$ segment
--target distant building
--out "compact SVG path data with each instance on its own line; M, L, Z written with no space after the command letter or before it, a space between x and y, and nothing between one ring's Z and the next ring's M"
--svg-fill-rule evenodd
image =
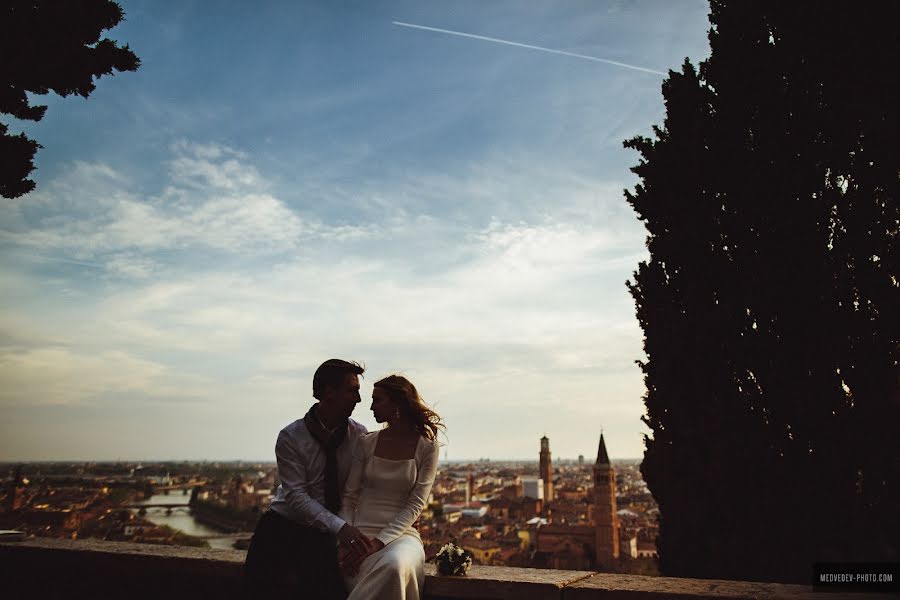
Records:
M578 463L579 465L583 465L584 463L584 455L579 455L578 458Z
M529 498L543 500L544 498L544 481L540 478L521 478L523 494L524 498Z
M557 569L586 570L593 568L594 559L595 529L589 525L567 525L547 524L537 528L535 534L536 566Z
M531 544L531 534L529 530L525 529L517 530L516 535L519 540L519 545L518 549L521 551L526 551Z
M24 492L27 481L22 474L22 466L16 468L14 474L7 487L4 508L5 512L14 512L24 507L25 503L25 497Z
M268 489L257 490L251 482L246 481L238 474L232 481L228 496L228 503L234 510L254 510L258 512L265 512L271 501L271 495Z
M579 502L584 500L588 496L588 491L581 487L573 489L568 489L564 488L560 489L555 489L554 493L557 500L563 500L573 502Z
M462 511L457 509L449 511L444 509L443 516L444 520L448 523L455 523L459 521L462 516Z
M452 504L444 504L443 508L445 516L449 513L459 512L461 517L473 519L480 519L486 516L489 510L489 505L478 505L470 504L461 506Z
M638 541L636 544L636 553L638 557L643 558L654 558L658 557L656 545L654 542L650 542Z
M501 548L497 541L480 539L473 537L465 537L460 541L460 545L465 549L470 551L473 556L473 560L476 564L489 565L494 564L496 558L500 556L501 552Z
M551 454L549 447L549 439L544 435L540 441L539 466L539 472L540 476L543 481L543 498L546 502L550 502L554 501L553 476Z
M596 564L598 568L609 569L614 561L619 558L619 527L616 504L616 474L608 456L603 435L601 432L597 460L593 468L594 482L594 508L593 512L596 540Z
M508 521L510 517L510 507L512 502L509 498L501 497L491 499L486 503L489 505L490 513L492 516L504 522Z
M638 558L638 541L637 536L632 533L630 534L626 534L625 539L620 539L620 552L632 558Z
M509 499L520 498L523 496L522 491L521 480L517 480L515 484L510 485L503 487L500 493L500 497Z

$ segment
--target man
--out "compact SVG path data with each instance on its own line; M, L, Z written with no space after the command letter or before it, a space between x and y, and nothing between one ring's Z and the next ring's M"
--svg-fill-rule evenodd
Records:
M337 544L352 552L367 552L372 542L355 528L338 517L341 495L359 437L366 433L366 427L349 417L359 402L359 377L365 371L359 364L331 358L318 367L313 377L313 396L318 400L305 416L282 429L275 444L280 483L270 508L260 519L251 542L244 567L244 593L252 598L263 592L286 592L297 598L327 599L342 598L345 594L337 563Z

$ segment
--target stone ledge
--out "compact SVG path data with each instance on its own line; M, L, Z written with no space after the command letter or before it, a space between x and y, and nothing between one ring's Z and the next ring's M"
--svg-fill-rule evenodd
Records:
M598 600L602 599L631 600L836 600L845 596L835 593L813 592L811 586L739 581L694 579L667 577L656 577L595 573L592 577L574 583L566 588L562 597L568 600ZM855 600L872 600L886 596L853 593L848 595Z
M576 582L592 577L596 573L581 571L569 571L472 565L466 576L458 577L438 576L434 565L426 564L425 595L427 599L527 600L560 599L563 588Z
M237 587L246 552L234 550L217 550L93 540L70 540L46 538L30 538L20 541L0 541L0 563L3 567L3 590L25 593L29 597L55 598L64 593L83 592L124 588L123 593L110 596L127 598L146 597L165 598L230 597ZM789 600L883 600L897 596L881 594L838 593L814 593L810 586L606 574L593 572L473 566L466 577L436 576L433 564L426 566L425 600L477 599L482 600Z
M106 541L89 539L73 540L46 538L29 538L19 542L0 543L0 561L16 560L20 562L61 563L74 566L89 568L100 564L109 569L114 566L122 572L140 572L149 570L159 574L175 571L181 572L188 570L196 575L211 576L238 577L246 552L234 550L213 550L209 549Z

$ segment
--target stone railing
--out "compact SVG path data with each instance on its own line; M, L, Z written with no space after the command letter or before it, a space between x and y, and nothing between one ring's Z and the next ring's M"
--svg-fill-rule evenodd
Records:
M245 552L90 540L63 540L47 538L30 538L20 541L0 542L0 595L4 598L66 598L91 597L110 599L155 598L161 600L184 598L234 598ZM844 597L860 600L896 597L877 594L825 594L813 592L810 586L604 574L591 572L473 566L466 577L442 577L435 574L433 565L426 565L425 597L429 600L474 599L483 600L760 600L766 599L833 600Z

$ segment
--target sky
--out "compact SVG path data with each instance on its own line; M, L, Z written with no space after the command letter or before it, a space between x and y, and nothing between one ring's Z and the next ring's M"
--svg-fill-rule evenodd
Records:
M311 381L316 366L332 356L365 363L362 399L353 416L372 430L377 427L369 409L373 382L393 372L406 375L447 423L442 459L537 459L540 436L548 436L554 459L595 458L601 430L612 459L643 455L642 333L625 283L646 254L644 228L624 198L640 156L621 143L663 122L662 74L708 57L708 5L701 0L560 0L369 2L169 2L125 0L126 20L106 35L130 46L143 62L140 70L102 78L90 98L34 97L49 110L36 125L1 119L39 141L35 192L0 204L0 460L273 460L276 433L312 406Z

